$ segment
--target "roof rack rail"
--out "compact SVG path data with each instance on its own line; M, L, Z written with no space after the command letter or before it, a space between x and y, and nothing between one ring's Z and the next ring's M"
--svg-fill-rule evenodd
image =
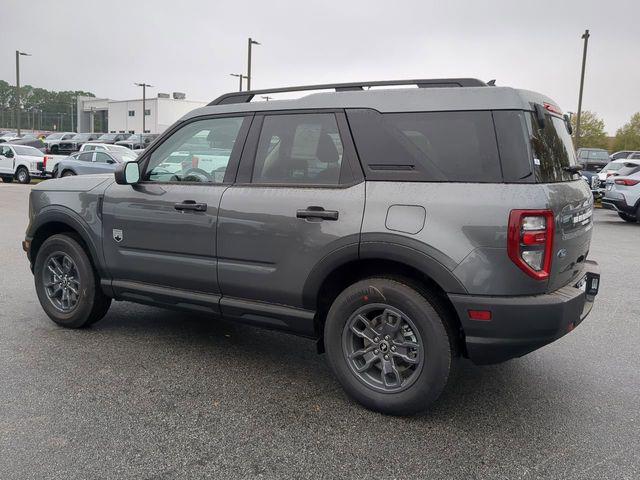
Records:
M240 103L248 103L257 95L277 93L317 90L327 90L332 89L337 92L362 90L366 87L381 86L414 85L420 88L459 87L475 87L486 86L487 84L480 80L472 78L446 78L442 79L424 79L402 80L357 82L298 86L236 92L227 93L217 98L208 104L209 106L218 105Z

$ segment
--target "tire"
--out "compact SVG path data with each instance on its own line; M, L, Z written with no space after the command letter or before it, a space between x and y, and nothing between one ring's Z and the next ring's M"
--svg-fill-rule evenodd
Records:
M2 181L5 183L12 183L13 181L13 177L2 177Z
M54 154L58 154L59 152L59 147L56 145L55 145L51 147L51 153Z
M334 373L348 395L369 409L392 415L407 415L421 412L429 408L438 398L447 384L454 359L453 343L447 332L445 324L445 310L439 308L434 299L429 300L407 284L395 280L383 278L370 278L356 283L344 290L334 301L328 313L324 330L324 340L328 361ZM371 365L360 374L355 370ZM417 348L405 348L400 345L417 345ZM402 359L401 355L412 360L410 364ZM377 323L385 315L387 319L385 323ZM359 320L362 315L367 320L366 324ZM383 368L392 373L383 376ZM374 336L372 341L365 339ZM360 333L354 333L353 327Z
M28 170L24 167L22 166L17 169L15 176L19 184L29 184L31 180Z
M631 216L625 213L619 212L618 211L618 216L623 220L630 223L636 223L637 221L636 217Z
M61 326L69 328L81 328L92 324L104 317L110 307L111 299L101 291L99 279L86 252L75 235L63 234L58 234L50 237L44 242L38 252L34 267L34 279L37 294L41 305L51 320ZM61 268L53 268L57 273L57 279L69 285L66 305L64 301L64 292L54 296L50 294L60 283L48 288L45 284L56 278L48 266L56 265ZM69 258L74 268L67 268L70 264L64 257ZM63 281L62 277L65 271L68 276ZM73 290L77 291L77 295L73 294Z
M63 170L61 177L66 177L73 176L77 175L72 171L70 170L65 170L64 172Z

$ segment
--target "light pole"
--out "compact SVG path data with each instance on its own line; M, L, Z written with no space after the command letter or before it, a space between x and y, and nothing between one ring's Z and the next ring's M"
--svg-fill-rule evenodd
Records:
M30 54L16 50L16 109L17 131L17 136L20 136L21 131L20 128L20 81L19 64L20 56L31 56Z
M251 90L251 63L252 45L261 45L260 43L254 40L250 37L248 39L248 54L247 79L247 90Z
M581 37L584 41L581 74L579 94L579 99L576 120L575 149L579 148L580 135L581 117L581 112L583 92L584 80L585 73L586 61L588 42L590 36L588 28Z
M143 83L134 83L134 85L139 86L143 88L143 100L142 107L143 105L142 126L142 133L146 133L145 130L146 105L146 88L148 87L152 88L154 86L149 84Z
M242 74L231 73L230 76L237 77L239 78L239 91L242 91L242 85L243 79L247 79L248 77Z

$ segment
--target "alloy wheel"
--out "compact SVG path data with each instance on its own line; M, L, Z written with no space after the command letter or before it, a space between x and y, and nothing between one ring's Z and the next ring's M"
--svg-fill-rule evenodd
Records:
M386 393L396 393L406 389L417 379L423 366L424 360L423 346L419 331L411 318L395 307L384 304L368 304L356 310L348 320L343 331L342 346L345 358L353 374L363 383L372 389Z
M55 252L50 255L45 262L45 267L43 271L43 282L46 294L49 300L55 308L65 313L72 312L77 306L79 302L81 287L80 278L77 266L70 256L62 252Z

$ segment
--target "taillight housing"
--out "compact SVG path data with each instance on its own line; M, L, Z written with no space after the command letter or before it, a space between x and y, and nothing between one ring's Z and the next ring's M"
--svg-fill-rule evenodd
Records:
M632 186L634 186L640 183L640 179L615 179L614 182L619 185Z
M43 156L43 168L46 169L46 166L48 158L45 154L45 156Z
M511 210L509 217L507 240L507 248L510 259L525 273L536 280L547 280L551 272L554 228L554 213L550 210Z

